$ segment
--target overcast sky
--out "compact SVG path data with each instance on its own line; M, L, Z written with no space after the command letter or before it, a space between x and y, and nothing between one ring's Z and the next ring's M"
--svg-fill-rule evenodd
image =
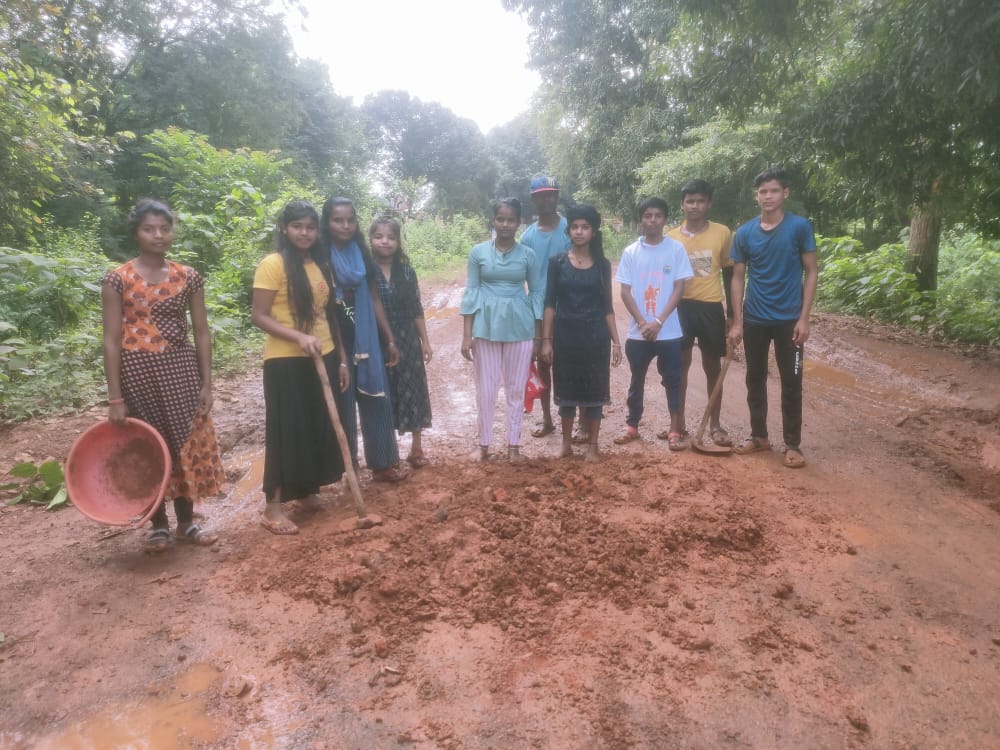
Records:
M371 2L345 2L341 0L302 0L309 14L304 23L296 10L289 15L288 24L298 55L323 61L328 65L334 90L360 106L366 95L388 89L403 90L425 102L437 101L458 115L475 121L484 133L527 109L540 78L526 67L528 26L517 14L503 10L500 0L382 0Z

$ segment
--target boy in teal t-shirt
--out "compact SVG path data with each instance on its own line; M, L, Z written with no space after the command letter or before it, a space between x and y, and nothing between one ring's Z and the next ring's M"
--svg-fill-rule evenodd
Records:
M567 229L566 219L558 213L559 187L558 181L551 177L539 175L532 179L531 186L531 200L539 219L526 229L518 242L534 250L542 270L541 286L545 289L549 259L567 250L571 245ZM541 403L543 417L542 421L532 432L533 437L543 437L552 433L555 429L551 413L551 367L537 356L540 342L535 341L535 362L539 375L546 387L539 399Z

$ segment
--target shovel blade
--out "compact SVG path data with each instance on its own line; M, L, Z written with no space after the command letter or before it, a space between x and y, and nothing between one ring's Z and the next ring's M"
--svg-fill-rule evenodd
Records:
M708 444L696 441L692 442L692 448L694 451L709 455L715 455L719 456L732 454L733 450L732 446L723 446L712 444Z

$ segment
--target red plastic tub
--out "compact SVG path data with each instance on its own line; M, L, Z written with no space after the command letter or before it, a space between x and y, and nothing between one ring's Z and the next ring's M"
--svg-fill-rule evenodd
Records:
M65 484L74 506L87 517L107 525L117 526L140 525L151 517L163 500L171 472L171 460L169 450L161 435L149 423L129 417L123 426L106 421L97 423L80 435L71 447L65 466Z

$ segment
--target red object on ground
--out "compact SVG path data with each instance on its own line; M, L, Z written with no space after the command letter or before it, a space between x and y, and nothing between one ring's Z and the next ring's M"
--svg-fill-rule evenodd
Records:
M524 410L529 413L533 410L534 401L549 389L540 376L536 363L532 362L526 386L524 400Z
M74 506L87 517L104 524L115 526L140 525L151 517L163 500L171 472L172 465L169 450L161 435L149 423L129 417L123 426L106 421L97 423L81 434L71 447L65 466L65 484Z

